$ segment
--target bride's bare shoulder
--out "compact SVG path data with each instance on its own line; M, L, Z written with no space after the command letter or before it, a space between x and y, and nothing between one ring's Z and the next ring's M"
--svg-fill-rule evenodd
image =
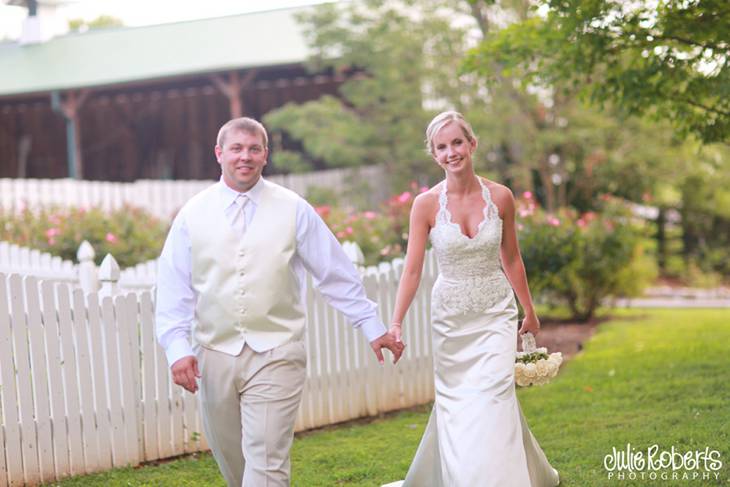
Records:
M514 207L514 196L512 191L509 187L483 177L480 177L489 191L492 200L498 209L501 217L504 217L505 210Z
M414 200L412 210L423 217L432 225L435 219L435 215L438 210L439 202L439 193L441 189L441 183L438 183L437 185L417 195Z

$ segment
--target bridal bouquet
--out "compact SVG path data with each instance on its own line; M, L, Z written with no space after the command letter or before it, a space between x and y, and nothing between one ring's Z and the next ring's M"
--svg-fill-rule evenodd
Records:
M545 347L536 348L534 335L528 332L522 335L522 345L523 351L517 353L515 363L515 380L518 386L542 385L547 383L554 377L555 377L562 362L562 354L559 352L549 353Z

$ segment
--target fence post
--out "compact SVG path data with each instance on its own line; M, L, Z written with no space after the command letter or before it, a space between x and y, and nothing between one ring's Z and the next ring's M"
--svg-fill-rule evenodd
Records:
M118 282L120 278L120 269L118 264L114 257L110 254L107 254L104 258L99 269L99 280L101 284L99 292L99 297L101 298L107 296L114 297L118 292Z
M99 285L96 266L94 262L95 252L89 241L84 240L79 247L77 252L79 285L85 293L95 292L99 290Z

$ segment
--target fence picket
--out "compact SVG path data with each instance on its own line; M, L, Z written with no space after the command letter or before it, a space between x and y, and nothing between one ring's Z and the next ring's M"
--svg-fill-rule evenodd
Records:
M331 381L331 377L328 373L328 363L326 351L328 350L327 336L327 332L330 328L330 324L327 320L327 314L324 302L320 298L317 302L316 312L317 318L317 326L316 328L318 340L317 355L319 394L319 402L317 411L319 412L318 422L331 422L332 416L332 412L330 397Z
M109 400L107 392L107 381L105 361L105 346L102 313L99 303L98 293L89 293L87 297L87 308L89 339L91 357L94 394L94 405L98 443L98 463L99 469L108 469L113 466L112 447L109 439L113 438L110 414Z
M78 377L76 356L74 348L74 336L70 300L70 289L66 284L61 284L56 287L59 324L59 335L61 347L63 381L65 393L66 415L69 443L70 474L80 474L85 472L81 426L80 404L78 390Z
M158 431L157 433L156 409L157 403L155 389L156 366L155 353L154 321L153 306L149 292L140 294L141 347L142 351L142 396L143 408L142 419L144 442L144 457L145 461L160 459Z
M158 418L157 423L159 427L159 451L162 458L171 457L174 453L172 445L172 409L170 399L170 373L164 351L158 347L155 349L157 361L156 392L157 396L157 410Z
M65 402L62 372L63 363L59 338L59 327L56 309L55 291L54 284L50 282L41 282L42 317L45 334L45 353L48 365L48 376L50 391L50 401L52 422L53 456L57 479L67 476L70 471L68 438L65 421Z
M126 447L125 463L135 465L141 461L137 424L138 406L140 396L137 378L139 374L138 327L136 317L137 313L130 308L137 307L128 299L133 296L118 296L114 298L115 322L119 340L119 381L121 388L122 414Z
M105 367L111 429L112 447L112 459L114 467L126 466L128 462L127 444L122 413L121 402L119 359L119 335L117 330L113 300L108 296L103 298L101 306L102 314L102 321L103 341L105 345Z
M183 398L182 396L183 388L175 384L171 384L171 400L172 438L172 447L174 452L184 452L185 445L183 419Z
M24 481L23 466L21 451L21 438L20 423L18 413L18 392L16 388L16 358L13 352L13 329L10 325L9 292L5 275L0 273L0 354L4 359L0 361L0 384L2 388L2 394L0 394L0 405L2 409L3 428L0 428L4 436L4 452L0 456L3 467L3 476L10 485L22 485Z
M99 466L98 453L98 435L94 418L93 383L88 330L87 322L86 304L82 290L75 290L72 294L72 305L73 327L76 346L76 353L78 369L78 381L81 407L82 443L84 454L85 472L93 472L98 470Z
M18 405L21 439L21 448L19 452L23 456L24 480L28 483L36 483L40 481L39 467L36 440L36 432L33 401L32 396L32 384L29 353L25 303L22 283L20 275L11 275L9 280L12 332L16 360L15 364L17 377L18 397Z
M36 448L39 461L39 471L42 482L48 482L56 478L53 459L52 433L48 385L48 373L45 350L45 343L43 326L41 318L39 297L37 280L31 276L27 276L23 279L27 310L26 314L27 318L29 345L29 354L31 362L31 371L37 438L37 444Z

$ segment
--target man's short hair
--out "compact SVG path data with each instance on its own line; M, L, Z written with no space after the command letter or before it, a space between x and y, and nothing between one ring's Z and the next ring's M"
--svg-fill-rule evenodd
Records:
M216 142L219 147L223 147L225 138L229 131L242 131L261 136L263 141L264 148L268 148L268 138L267 131L261 123L254 119L247 117L241 117L230 120L220 128L217 137Z

